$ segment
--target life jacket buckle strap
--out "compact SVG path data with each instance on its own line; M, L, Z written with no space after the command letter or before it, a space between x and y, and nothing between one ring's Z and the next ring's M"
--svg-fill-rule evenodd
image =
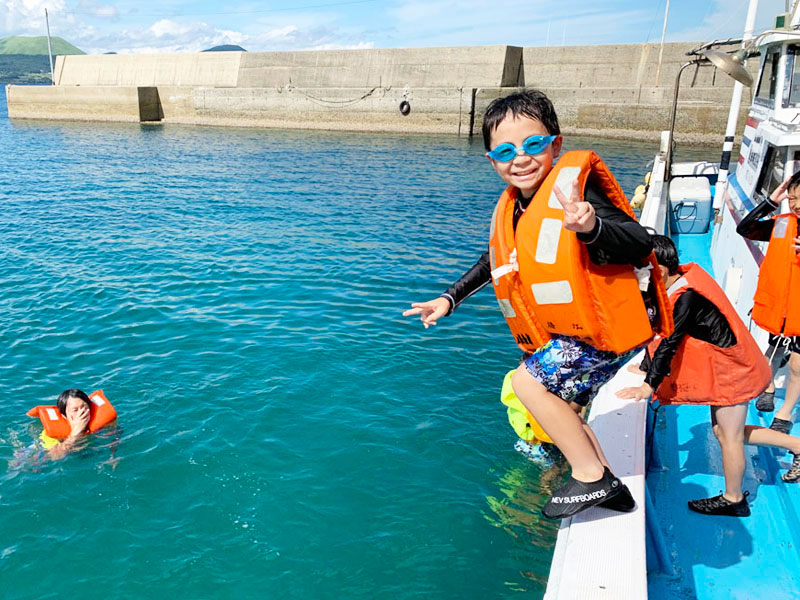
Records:
M491 271L491 276L496 285L500 278L514 271L518 272L519 268L517 258L517 252L516 248L509 254L509 263L497 267Z

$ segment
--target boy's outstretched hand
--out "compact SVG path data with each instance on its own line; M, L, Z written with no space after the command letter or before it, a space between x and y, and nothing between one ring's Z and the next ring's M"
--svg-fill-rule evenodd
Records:
M616 393L617 397L624 399L631 399L638 401L645 399L651 396L653 392L653 388L645 382L640 386L623 388Z
M420 314L420 319L426 329L432 325L436 325L437 320L447 314L450 309L450 303L445 297L440 297L430 301L419 303L411 303L412 308L403 312L403 316L410 316Z
M564 228L578 233L587 233L593 231L596 223L596 217L594 207L589 203L581 200L579 183L577 179L573 183L570 198L566 198L557 185L553 185L553 191L564 209Z

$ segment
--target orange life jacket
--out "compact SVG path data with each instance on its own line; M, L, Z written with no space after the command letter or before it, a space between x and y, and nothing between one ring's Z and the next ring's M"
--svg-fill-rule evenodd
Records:
M534 351L542 346L555 334L579 338L599 349L622 353L646 342L654 336L634 268L630 265L594 265L585 246L574 233L563 228L563 208L552 189L556 184L568 199L574 179L580 182L581 196L590 175L614 205L633 218L633 212L618 183L600 158L591 151L572 151L564 154L542 183L513 231L513 214L517 188L509 187L502 195L493 214L489 247L493 282L498 302L519 347L525 351ZM652 253L648 259L657 295L660 324L658 333L669 335L672 330L672 320L666 291L658 273L655 257Z
M47 436L58 439L66 439L71 434L71 427L68 421L55 405L39 405L29 410L26 414L31 417L38 417L41 421ZM98 390L89 395L90 403L90 417L87 429L89 433L94 433L113 422L117 417L117 413L102 390Z
M673 307L682 294L689 289L695 290L717 307L728 322L737 341L732 347L722 348L688 335L684 336L672 360L670 375L665 378L654 394L661 404L696 404L723 406L738 404L754 398L766 389L771 378L771 370L766 359L752 336L721 288L708 273L694 263L689 263L678 268L682 276L670 289L669 299ZM654 340L647 349L652 357L662 340Z
M797 218L791 214L782 214L774 217L775 222L765 257L761 265L752 314L753 321L770 333L791 336L800 336L800 258L794 248L794 240L798 233Z

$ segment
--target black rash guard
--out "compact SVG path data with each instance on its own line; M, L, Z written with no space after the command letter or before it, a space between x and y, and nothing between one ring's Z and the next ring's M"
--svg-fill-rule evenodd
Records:
M638 267L643 265L653 248L650 234L640 224L614 205L591 179L587 183L583 198L594 207L597 219L594 229L590 232L577 234L577 238L586 244L590 259L596 264L632 264ZM442 295L450 302L449 314L466 299L478 292L491 281L491 269L488 248L474 265ZM531 199L524 199L517 193L513 216L513 225L514 229Z
M736 230L738 234L746 238L757 241L769 241L771 236L775 221L773 218L765 218L771 213L779 207L770 200L766 199L745 216L739 224Z
M645 382L655 390L670 373L672 360L683 338L689 336L723 348L735 345L737 340L726 318L713 303L694 289L689 289L680 296L673 309L674 332L660 343L652 359L648 350L639 369L646 372Z

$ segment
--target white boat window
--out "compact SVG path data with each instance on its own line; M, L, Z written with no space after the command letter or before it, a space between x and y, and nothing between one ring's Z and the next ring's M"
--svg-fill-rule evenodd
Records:
M795 105L800 104L800 60L797 59L797 55L800 54L800 46L792 45L788 47L787 60L787 72L789 84L788 94L784 93L784 107L791 105Z
M753 199L759 202L770 195L780 184L784 179L785 166L788 149L787 147L776 147L770 144L767 144L766 154L756 188L758 197Z
M775 97L775 92L780 54L781 47L776 47L769 50L765 58L756 92L755 101L761 104L773 104Z

